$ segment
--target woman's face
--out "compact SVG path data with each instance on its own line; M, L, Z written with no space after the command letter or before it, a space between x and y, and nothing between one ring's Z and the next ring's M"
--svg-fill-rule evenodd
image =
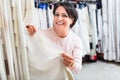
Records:
M54 27L57 29L63 30L67 30L70 29L70 24L72 24L73 20L70 18L69 17L65 9L63 8L65 7L59 6L56 10L54 16Z

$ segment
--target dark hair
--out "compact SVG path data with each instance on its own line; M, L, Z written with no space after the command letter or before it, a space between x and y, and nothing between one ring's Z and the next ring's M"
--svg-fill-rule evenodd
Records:
M72 4L65 2L59 2L54 4L53 14L55 15L55 13L56 9L60 6L64 7L67 13L70 18L73 18L74 21L73 22L70 26L70 28L72 28L76 22L78 18L78 15L76 10Z

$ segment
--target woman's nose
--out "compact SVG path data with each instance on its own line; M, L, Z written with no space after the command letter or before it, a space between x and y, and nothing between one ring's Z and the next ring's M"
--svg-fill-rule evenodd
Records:
M63 19L62 16L58 16L58 19L61 20Z

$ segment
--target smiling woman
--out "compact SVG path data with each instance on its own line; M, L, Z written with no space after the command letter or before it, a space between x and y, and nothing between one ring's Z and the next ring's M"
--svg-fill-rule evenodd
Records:
M64 8L64 7L61 6L57 8L55 13L54 14L54 29L57 35L63 38L66 36L67 36L67 35L69 31L70 26L69 28L69 26L73 23L73 19L69 17L69 16Z
M59 2L55 4L53 11L54 19L53 23L53 27L51 28L46 29L38 31L35 27L36 26L31 25L27 25L27 29L30 35L33 36L34 36L37 31L38 34L42 34L46 36L50 41L54 42L54 44L55 44L61 49L62 49L63 52L61 52L61 56L63 61L63 63L66 67L67 68L71 70L72 72L72 73L76 74L77 73L81 70L82 66L82 50L83 50L81 38L79 37L71 31L71 29L74 25L76 22L78 18L78 15L76 10L72 4L64 2Z

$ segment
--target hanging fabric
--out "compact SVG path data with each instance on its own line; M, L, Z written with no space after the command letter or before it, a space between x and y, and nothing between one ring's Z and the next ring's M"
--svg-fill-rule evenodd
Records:
M91 36L93 47L93 48L91 52L91 54L95 55L94 54L96 53L95 49L96 51L97 40L98 42L97 35L97 27L96 20L97 22L96 17L96 4L91 4L87 5L89 6L89 12L90 18L91 28L92 32L91 30L92 38Z
M115 25L116 23L115 32L115 39L116 37L115 41L116 47L115 45L116 53L116 57L117 55L116 60L118 62L120 62L120 37L119 36L120 32L120 28L119 25L120 27L119 21L120 23L120 14L119 16L120 12L120 4L119 6L120 2L119 0L116 0L115 7L116 14L115 15Z
M6 0L2 1L2 5L1 3L2 7L2 22L3 20L2 25L2 36L4 37L2 37L4 41L3 42L4 48L3 53L6 53L4 54L6 63L8 63L9 69L8 67L9 71L8 75L9 75L8 79L15 80L15 76L14 69L13 60L12 47L10 34L9 30L10 30L9 25L9 21L8 17L9 19L8 15L9 17L8 13L10 13L8 9L9 9L8 5L9 1Z
M120 6L117 5L120 3L120 2L116 0L115 1L109 0L104 1L102 0L103 10L102 8L103 12L103 34L102 45L103 49L104 57L105 60L114 61L112 60L119 62L120 62L120 58L119 54L120 56L119 51L120 47L119 46L120 42L119 42L120 40L118 36L118 35L120 31L118 26L119 26L118 22L120 21L119 17L120 18L118 14L120 13Z
M83 51L82 56L83 54L83 56L90 53L89 40L89 35L88 28L90 27L90 23L88 13L88 8L86 4L84 3L80 3L77 5L76 3L77 7L76 9L78 13L78 19L74 27L72 28L73 32L74 32L80 37L81 37L83 44L83 48L84 46Z

